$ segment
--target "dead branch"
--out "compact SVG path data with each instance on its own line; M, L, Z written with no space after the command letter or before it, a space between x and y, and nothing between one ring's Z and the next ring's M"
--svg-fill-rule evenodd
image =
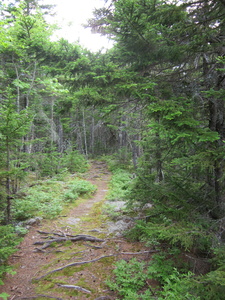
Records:
M79 291L87 293L91 293L92 292L79 286L72 285L68 285L56 284L60 287L72 289L75 289Z
M62 270L68 267L70 267L86 264L90 263L95 262L104 258L106 258L111 257L116 255L109 255L107 256L103 256L89 261L77 262L66 265L61 267L57 269L55 269L47 273L46 274L34 279L34 280L38 280L42 279L51 274Z
M45 245L40 249L45 249L51 245L52 243L57 242L57 243L66 241L70 241L74 242L84 240L82 241L97 242L104 242L104 240L102 239L97 238L93 236L85 235L78 235L74 236L69 236L56 238L50 237L52 239L48 241L38 241L33 244L34 245Z

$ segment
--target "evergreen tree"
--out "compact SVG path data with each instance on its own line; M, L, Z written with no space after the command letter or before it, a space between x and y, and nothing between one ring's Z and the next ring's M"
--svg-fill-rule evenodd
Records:
M222 100L224 85L223 64L216 59L224 54L224 16L225 10L223 1L201 1L197 3L193 1L177 2L151 1L153 0L142 1L126 0L113 2L107 8L95 11L96 18L88 23L95 30L108 34L117 42L116 48L120 56L121 64L125 62L126 70L138 71L138 77L148 79L151 84L156 83L154 90L146 90L138 100L142 103L149 103L148 110L149 125L146 134L150 139L143 140L146 154L151 152L151 157L145 156L152 161L150 170L156 170L154 180L159 181L163 179L162 173L167 174L167 185L170 181L171 189L180 177L180 181L176 188L181 191L187 190L188 185L186 179L196 184L196 188L193 187L192 194L196 194L196 189L202 192L197 196L204 203L207 198L209 212L216 218L224 215L224 185L222 180L224 172L224 142L224 101ZM170 172L175 164L178 176ZM215 96L216 92L208 92L211 90L218 91L220 96ZM170 155L166 154L168 148ZM186 200L191 197L187 195Z
M19 112L16 111L15 102L12 95L9 89L5 95L4 93L4 100L1 100L0 115L0 146L1 158L0 173L1 183L4 187L4 191L1 190L2 195L2 199L0 205L4 212L4 216L7 223L11 223L11 202L13 195L17 190L15 190L18 179L23 177L24 170L26 167L25 161L21 160L21 158L19 154L21 145L21 138L25 136L29 129L32 118L27 108Z

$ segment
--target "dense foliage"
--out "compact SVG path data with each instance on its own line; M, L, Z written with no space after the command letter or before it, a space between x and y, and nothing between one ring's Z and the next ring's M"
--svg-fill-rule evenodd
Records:
M224 43L225 39L225 4L223 0L200 1L125 0L107 1L102 9L95 10L93 19L89 20L87 25L94 31L107 35L115 41L114 47L105 53L93 53L63 39L52 43L51 36L56 28L48 24L44 16L50 14L53 7L40 5L38 0L0 2L0 36L0 144L0 225L12 224L35 215L27 207L33 207L35 194L40 193L40 200L35 208L39 215L46 216L49 212L46 204L47 198L46 191L32 189L21 199L21 189L26 187L32 173L38 181L44 177L63 176L69 172L73 173L86 171L88 158L113 154L123 171L116 171L111 185L121 193L111 192L112 200L118 198L127 199L130 207L152 204L154 208L149 213L148 222L139 222L127 236L131 238L144 240L150 247L165 245L194 253L196 259L210 260L211 268L199 273L206 274L203 280L208 289L202 290L200 277L192 281L195 271L190 267L193 274L175 271L162 283L164 290L158 297L169 299L172 290L175 296L181 292L178 287L181 283L187 286L198 286L187 291L186 298L197 297L201 299L220 299L204 296L206 291L216 295L223 290L224 282L222 278L224 258L223 254L225 206L225 161L225 121L224 97L225 77ZM58 195L52 205L52 218L60 211L62 202L72 202L85 189L89 190L85 183L79 181L80 191L73 182L64 196ZM124 288L118 283L119 295L125 296ZM137 291L132 291L132 298Z

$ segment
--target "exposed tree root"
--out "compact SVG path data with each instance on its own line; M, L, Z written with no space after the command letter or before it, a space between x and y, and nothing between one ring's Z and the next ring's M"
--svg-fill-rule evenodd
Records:
M90 293L92 292L79 286L72 285L68 285L56 284L60 287L71 289L75 289L82 292L86 293Z
M147 250L149 251L137 252L122 252L119 254L130 255L139 255L143 254L156 253L161 251L158 250Z
M70 241L74 242L79 241L100 242L104 242L104 240L102 239L97 238L93 236L87 235L67 235L63 235L56 233L50 233L38 231L39 233L46 234L51 234L56 235L61 237L57 238L56 238L52 236L46 236L42 238L46 239L50 239L47 241L38 241L33 244L36 245L44 245L44 246L40 248L36 248L38 249L38 251L48 248L51 244L55 242L58 243L66 241Z
M114 256L115 255L109 255L107 256L103 256L89 261L77 262L66 265L61 267L57 269L55 269L47 273L46 274L34 279L34 280L38 280L42 279L51 274L62 270L68 267L70 267L86 264L90 263L95 262L104 258L106 258Z
M40 234L49 235L54 235L62 237L70 236L73 237L73 235L70 235L65 233L61 231L59 232L61 233L55 232L47 232L38 230L36 231ZM46 238L48 238L47 236Z
M90 247L94 249L102 249L102 247L100 246L91 245L87 244L84 244L84 246Z
M24 300L37 299L41 297L44 298L46 298L58 300L64 300L61 298L59 298L46 295L38 295L36 296L27 297L21 298L15 298L18 300Z
M95 299L96 300L112 300L112 298L108 296L101 296Z

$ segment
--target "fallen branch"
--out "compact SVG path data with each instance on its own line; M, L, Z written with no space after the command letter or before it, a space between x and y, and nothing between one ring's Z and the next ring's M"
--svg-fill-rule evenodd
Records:
M91 293L92 292L79 286L69 285L56 284L60 287L66 288L79 290L79 291L87 293Z
M70 267L86 264L90 263L95 262L104 258L111 257L115 255L109 255L107 256L103 256L89 261L77 262L63 266L57 269L55 269L47 273L46 274L34 279L34 280L38 280L42 279L51 274L62 270L68 267Z
M82 241L97 242L104 242L104 240L102 239L97 238L93 236L85 235L77 235L75 236L70 236L62 237L64 236L57 238L52 238L51 236L51 240L47 241L39 241L34 243L33 245L45 245L40 249L45 249L51 245L52 243L57 242L57 243L66 241L70 241L74 242L84 240Z

